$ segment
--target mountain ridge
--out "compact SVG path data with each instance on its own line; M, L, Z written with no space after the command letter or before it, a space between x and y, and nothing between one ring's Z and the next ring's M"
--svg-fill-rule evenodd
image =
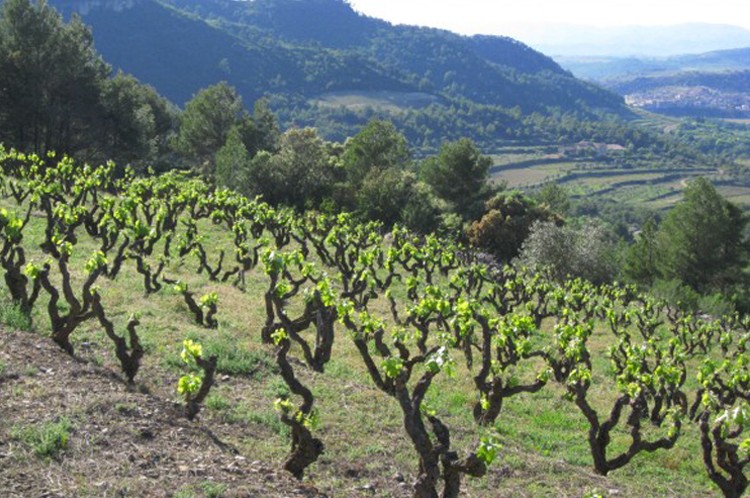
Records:
M702 53L750 46L750 30L734 25L703 23L684 23L675 25L655 26L646 26L642 25L597 27L570 25L553 25L529 33L524 39L530 46L556 57L563 56L602 56L625 57L663 57Z
M76 11L92 29L96 48L111 65L155 87L160 93L182 107L200 89L224 80L237 89L246 105L266 97L284 126L315 126L326 138L337 141L353 134L372 117L394 119L412 142L433 149L459 131L492 148L520 140L532 143L558 141L562 129L570 135L570 120L609 120L630 114L621 96L575 77L552 59L511 37L465 36L438 29L399 25L361 15L343 0L256 0L252 2L229 0L87 0L82 3L69 0L48 1L68 18ZM317 105L331 94L337 95L336 105ZM381 94L394 98L379 106ZM394 100L402 112L394 114Z
M599 57L595 56L569 57L555 57L557 62L578 77L599 82L605 82L623 77L638 76L658 76L688 71L711 72L740 71L750 69L750 45L749 47L713 51L696 54L684 54L667 57Z
M251 51L253 65L261 65L270 59L274 70L292 67L300 72L280 76L316 82L315 75L310 74L311 62L339 63L349 69L347 64L370 69L360 73L360 79L380 74L402 90L415 90L425 76L436 86L456 75L444 75L451 70L457 73L461 63L474 72L473 77L496 80L491 83L482 80L485 87L481 92L469 87L475 98L491 104L497 96L486 87L496 83L520 84L514 74L536 74L547 72L567 79L571 75L548 57L513 39L487 36L466 37L442 30L394 25L356 13L347 2L339 0L257 0L253 2L218 0L88 0L81 2L66 0L51 0L50 5L59 9L67 18L74 10L92 27L97 47L107 61L153 84L154 77L139 70L136 57L146 57L141 51L146 47L132 46L133 42L147 40L154 56L161 55L160 61L168 63L170 58L158 52L170 52L178 57L188 51L174 43L190 44L197 38L209 40L203 51L212 54L217 65L225 58L230 59L230 71L223 70L231 80L232 58L219 56L226 49L240 67L248 58L232 51L239 48ZM254 99L263 90L243 73L236 85ZM317 85L298 85L303 95L333 91L330 79ZM441 74L428 74L439 56L449 67ZM165 92L179 104L185 103L186 92ZM156 33L169 50L161 50L155 36L144 34L146 26ZM261 73L272 90L275 75ZM195 57L204 55L191 45L190 56ZM128 60L116 47L126 45ZM604 106L617 107L617 100L607 102ZM247 92L249 82L255 84L254 92ZM582 91L597 94L584 84ZM388 90L379 82L370 86ZM412 56L404 61L397 52ZM424 62L416 71L411 64ZM190 37L179 29L194 31ZM353 85L351 90L363 90L362 86ZM355 78L350 78L342 85L350 85ZM409 41L412 46L405 49L403 43ZM444 90L448 83L432 91ZM418 52L409 55L410 47ZM254 53L260 47L264 54Z

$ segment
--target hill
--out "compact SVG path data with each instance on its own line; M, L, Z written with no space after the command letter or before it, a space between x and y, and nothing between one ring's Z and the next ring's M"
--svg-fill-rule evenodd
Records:
M53 0L49 3L67 16L77 13L92 28L96 46L107 62L153 86L172 101L182 106L197 90L224 79L235 86L247 105L262 97L267 97L286 125L317 125L330 139L349 135L376 113L393 113L393 108L373 105L368 92L377 93L404 94L402 112L415 111L408 96L419 93L436 102L417 116L403 117L405 127L418 120L422 129L410 139L416 144L437 142L438 122L449 123L448 128L461 129L455 117L457 107L486 114L472 134L478 141L488 143L506 140L552 140L541 127L524 122L531 115L569 114L580 120L598 120L602 114L627 115L621 98L594 85L578 80L548 57L515 40L504 37L477 36L467 37L436 29L397 26L359 14L342 0L261 0L250 2L223 0L142 0L91 2ZM331 94L348 95L352 105L321 109L317 102ZM500 127L484 130L491 123L501 123ZM365 105L355 97L364 97Z
M629 105L672 116L738 118L745 119L750 117L750 48L737 49L659 58L577 57L559 57L558 61L580 77L595 81L623 96Z
M560 64L578 77L602 83L615 80L637 77L668 74L691 71L704 72L715 72L740 71L750 69L750 47L737 49L714 51L697 54L685 54L668 57L625 57L603 56L556 56L555 58Z
M97 49L110 64L152 85L163 95L179 105L183 105L200 89L223 80L235 85L249 104L267 93L278 92L313 94L327 90L367 90L376 88L386 90L408 90L411 86L384 72L381 68L369 66L359 59L329 51L286 46L282 43L251 36L240 38L201 19L154 0L136 0L122 4L117 2L90 3L56 0L49 3L67 16L77 12L92 29ZM339 73L348 75L346 81L337 81Z
M596 27L572 25L553 25L530 35L524 40L534 47L547 53L557 56L663 57L685 54L696 54L711 51L732 49L750 45L750 31L741 27L721 24L697 23L686 23L666 26L646 26L640 25Z

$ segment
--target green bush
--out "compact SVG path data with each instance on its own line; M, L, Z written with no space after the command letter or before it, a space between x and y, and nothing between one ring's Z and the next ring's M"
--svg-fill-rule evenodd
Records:
M669 279L671 280L657 279L654 283L651 289L651 294L657 298L662 299L668 303L683 310L690 311L694 311L698 309L698 304L700 299L700 295L690 287L678 279Z

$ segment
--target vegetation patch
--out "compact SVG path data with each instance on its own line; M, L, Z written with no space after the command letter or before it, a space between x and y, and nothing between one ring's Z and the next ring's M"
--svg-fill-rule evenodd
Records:
M32 449L36 456L43 459L58 459L63 451L67 448L73 425L69 419L64 417L57 421L43 423L27 427L20 427L12 428L10 432L12 438L23 443Z
M432 94L415 92L400 92L374 91L372 92L334 92L321 95L312 100L312 103L323 106L344 107L352 109L375 109L393 112L403 111L407 109L420 109L430 105L440 103L440 99Z

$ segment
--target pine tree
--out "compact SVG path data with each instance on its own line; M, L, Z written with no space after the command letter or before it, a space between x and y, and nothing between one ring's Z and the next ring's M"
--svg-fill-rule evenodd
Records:
M740 282L743 277L742 271L748 263L748 243L743 234L748 220L739 208L722 197L706 178L697 178L689 183L684 192L684 199L670 211L661 226L657 235L659 254L657 262L660 273L666 278L680 279L694 289L702 293L726 289Z

